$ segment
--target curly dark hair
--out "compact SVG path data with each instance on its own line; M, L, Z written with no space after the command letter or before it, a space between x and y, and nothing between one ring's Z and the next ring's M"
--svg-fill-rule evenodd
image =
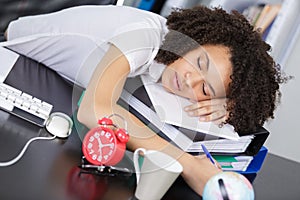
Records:
M191 9L179 9L175 10L168 16L167 25L170 31L166 36L162 46L156 57L156 61L167 65L173 62L190 51L202 45L222 45L229 48L230 52L230 59L233 67L229 89L227 96L227 109L229 116L225 123L231 124L240 135L243 135L256 130L269 118L274 118L274 112L277 103L280 97L279 84L285 81L279 67L268 53L271 49L269 45L262 40L261 35L248 21L243 15L236 11L229 13L220 8L215 8L211 9L204 6L198 6ZM182 35L192 38L195 42L190 42L185 38ZM175 34L179 32L183 35ZM172 48L172 51L167 50Z

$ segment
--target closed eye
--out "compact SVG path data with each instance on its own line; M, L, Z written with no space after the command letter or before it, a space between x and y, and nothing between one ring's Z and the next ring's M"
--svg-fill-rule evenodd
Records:
M197 57L197 64L200 70L203 70L202 65L203 64L205 68L206 65L206 73L209 69L209 65L210 63L208 57L208 56L206 53L205 56L204 60L201 60L201 56ZM212 84L207 83L207 86L205 82L203 82L202 87L202 91L205 96L210 96L210 91L211 89L213 95L216 96L215 93L215 91L211 85ZM206 87L209 87L210 89L210 90L206 90ZM204 61L206 63L202 63L202 64L200 63ZM206 92L207 91L209 92Z
M197 59L197 64L200 70L202 70L201 66L201 62L200 58L201 60L200 55Z
M204 95L207 96L207 94L205 90L205 83L203 82L202 86L202 90Z

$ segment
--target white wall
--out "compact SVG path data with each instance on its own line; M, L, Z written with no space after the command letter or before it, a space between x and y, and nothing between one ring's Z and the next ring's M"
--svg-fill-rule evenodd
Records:
M278 107L276 111L275 118L266 124L265 127L269 130L271 134L267 140L266 145L271 153L288 158L295 161L300 162L300 86L300 36L298 36L294 47L290 55L287 60L284 70L287 74L295 77L287 83L282 85L281 88L282 95L281 102Z

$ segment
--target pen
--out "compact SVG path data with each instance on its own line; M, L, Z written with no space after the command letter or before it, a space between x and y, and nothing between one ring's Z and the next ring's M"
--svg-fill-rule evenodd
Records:
M204 144L201 144L201 146L203 150L206 155L207 159L208 157L212 163L217 167L216 163L214 162L213 158L207 149Z

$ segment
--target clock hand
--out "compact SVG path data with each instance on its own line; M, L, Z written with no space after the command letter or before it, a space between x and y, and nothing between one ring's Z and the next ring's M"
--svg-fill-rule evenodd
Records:
M104 147L108 146L113 147L115 145L112 143L108 143L110 144L105 144L101 146Z
M100 155L98 156L102 158L102 148L99 148L99 153Z
M97 139L99 146L99 150L98 150L100 154L100 155L98 156L102 158L102 149L103 145L100 139L101 138L97 138Z
M98 144L99 144L99 148L102 148L103 145L100 139L101 138L97 138Z

